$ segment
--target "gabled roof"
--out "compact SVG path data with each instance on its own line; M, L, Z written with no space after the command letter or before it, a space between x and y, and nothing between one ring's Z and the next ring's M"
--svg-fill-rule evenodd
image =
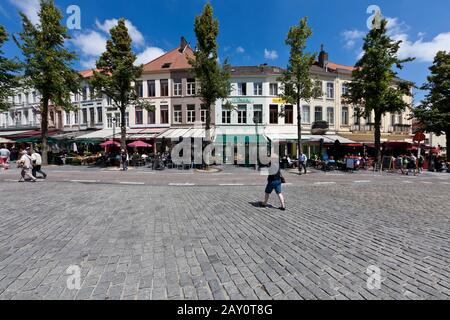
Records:
M340 64L335 63L330 61L328 61L327 64L327 68L334 70L341 69L349 71L352 71L356 69L352 66L348 66Z
M172 50L150 62L144 65L143 73L163 72L168 71L187 69L191 69L193 67L188 63L188 58L194 58L194 52L192 48L188 45L186 45L183 50L181 46Z

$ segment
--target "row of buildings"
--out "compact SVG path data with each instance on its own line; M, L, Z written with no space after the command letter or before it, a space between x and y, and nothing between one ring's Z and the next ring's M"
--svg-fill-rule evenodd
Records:
M156 144L162 139L205 137L204 126L208 110L197 95L198 84L192 74L188 59L194 56L194 51L182 37L179 46L145 65L143 74L135 84L138 95L154 106L154 112L134 106L129 107L126 114L127 135L130 140L139 139L152 141ZM278 97L282 89L277 79L283 71L281 67L263 64L258 66L235 66L231 68L231 91L227 101L234 105L233 109L224 108L225 101L218 101L212 110L213 139L222 139L223 135L238 137L258 136L271 141L277 140L285 146L284 153L296 155L297 127L297 107L285 103ZM344 103L342 98L351 79L352 67L339 64L329 61L328 54L322 48L318 60L311 68L312 77L322 84L323 97L302 103L301 110L306 152L311 153L311 145L322 139L331 142L338 140L342 143L373 143L374 137L373 114L358 118L353 106ZM120 127L120 112L111 103L108 97L96 98L89 86L88 81L84 81L81 94L72 96L75 111L66 111L54 106L50 109L49 120L50 127L81 140L103 140L112 138L114 126ZM12 108L0 114L0 136L22 131L38 129L40 124L39 105L39 93L35 91L18 93L12 100ZM410 111L397 114L386 114L382 121L382 141L412 141L411 121L409 117ZM92 70L79 72L87 80L93 75ZM411 104L411 97L405 97L406 101Z

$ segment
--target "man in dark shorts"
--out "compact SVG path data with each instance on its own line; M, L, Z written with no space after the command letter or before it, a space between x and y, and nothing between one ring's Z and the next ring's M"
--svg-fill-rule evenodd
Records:
M286 209L284 197L282 193L282 175L280 169L279 169L276 174L268 176L268 182L265 191L265 201L261 203L261 207L267 207L267 204L269 200L271 193L275 190L279 198L281 205L280 210L285 211Z

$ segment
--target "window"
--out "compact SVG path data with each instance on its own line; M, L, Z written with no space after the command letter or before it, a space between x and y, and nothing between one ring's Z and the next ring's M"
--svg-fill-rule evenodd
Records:
M143 97L143 81L136 81L135 86L136 93L138 97Z
M166 79L162 80L160 80L161 90L161 95L162 97L166 97L169 96L169 89L168 80Z
M278 124L278 105L270 105L270 115L269 113L270 119L270 123L273 124Z
M195 79L188 79L187 82L187 95L195 95L196 93L196 86Z
M302 123L310 123L310 106L306 105L305 104L302 108Z
M365 123L368 124L372 123L372 118L371 114L366 114L365 117Z
M125 115L125 123L126 127L130 127L129 122L129 112L126 112ZM120 118L120 113L119 116Z
M241 96L246 96L247 94L247 83L238 83L238 95Z
M156 122L155 117L156 119L155 114L155 106L151 106L151 110L148 111L148 115L147 120L148 124L155 124Z
M142 107L135 107L135 121L136 125L142 125L143 123L143 111Z
M156 89L155 80L149 80L147 81L148 93L148 97L155 97L156 95Z
M278 83L270 83L270 95L273 96L278 96Z
M36 103L37 101L37 95L36 91L33 91L32 95L33 97L33 103ZM78 95L75 96L78 97ZM77 101L79 100L74 100Z
M87 92L88 90L86 86L84 86L82 90L82 99L83 101L87 101Z
M111 98L107 96L106 98L107 104L107 106L111 106L112 104L112 99Z
M403 124L403 117L401 113L398 115L398 124L401 125Z
M187 105L187 123L194 123L196 121L195 112L195 105Z
M393 113L391 116L391 125L393 126L397 124L396 117L395 113L394 115Z
M356 109L355 108L353 116L354 120L354 124L356 125L360 125L360 118L358 114L358 110Z
M245 105L238 105L238 123L241 124L246 124L247 122L247 106Z
M97 107L97 123L101 124L102 122L103 124L103 108L101 107Z
M225 124L230 124L231 122L231 111L229 110L224 110L223 108L222 113L222 123Z
M334 125L334 108L332 107L328 107L327 110L327 121L329 124L330 125Z
M168 124L169 122L169 115L168 106L166 105L162 105L160 108L160 123L163 124Z
M334 83L329 82L328 84L327 82L327 99L333 99L334 97Z
M323 120L322 113L322 107L315 107L315 121L318 122L316 121L321 121Z
M92 128L95 124L95 110L94 108L90 108L90 125Z
M181 79L177 79L175 80L174 81L174 96L181 96L182 94L182 83Z
M343 83L342 86L342 95L346 95L348 92L348 85L345 83Z
M89 87L90 99L93 100L95 99L95 91L93 87Z
M66 125L70 125L71 123L71 119L70 112L66 111L68 112L65 112L65 123Z
M316 83L319 87L321 92L321 96L323 96L323 82L319 80L317 80Z
M263 113L262 115L263 110L263 106L261 105L254 105L253 110L253 120L255 124L261 124L263 121Z
M87 124L87 109L85 108L83 109L82 110L82 124Z
M18 96L18 104L22 104L22 94L19 93Z
M293 107L292 105L288 105L286 106L285 107L285 111L284 109L285 115L285 124L293 124Z
M342 125L346 125L345 126L349 124L349 111L348 107L344 106L342 108Z
M111 128L113 127L112 120L112 114L109 114L108 112L107 117L107 128Z
M78 102L79 101L79 97L78 93L75 93L74 96L74 102ZM35 101L36 99L36 98L34 95L33 98L34 102L37 102Z
M209 112L208 108L207 107L207 106L202 104L201 107L200 114L201 118L201 122L204 123L206 123L206 119Z
M174 105L174 123L179 124L183 123L182 122L182 106L180 105Z
M257 96L261 96L263 93L263 84L261 83L254 83L254 95Z
M79 122L79 111L77 110L75 111L74 112L74 124L78 124Z

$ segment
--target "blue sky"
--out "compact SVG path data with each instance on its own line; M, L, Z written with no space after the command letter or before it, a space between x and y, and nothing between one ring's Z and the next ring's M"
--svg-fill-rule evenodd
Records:
M301 17L308 16L313 35L308 44L309 50L318 52L322 42L329 53L331 61L344 64L353 65L361 51L361 38L368 30L366 24L370 16L367 12L368 5L378 5L384 17L389 18L390 34L397 39L405 40L401 51L401 56L415 56L417 60L408 64L400 74L403 78L422 84L425 80L434 54L439 50L450 50L450 24L447 16L450 11L450 0L430 0L426 2L419 0L376 1L356 0L212 0L216 17L220 20L219 53L221 59L228 58L233 65L254 65L266 62L274 65L285 66L288 58L288 49L283 43L289 27L297 23ZM74 67L78 69L85 69L92 66L94 61L103 50L108 28L120 17L126 17L135 43L134 49L143 63L177 46L181 35L185 36L192 46L196 46L193 28L194 17L202 10L206 0L55 0L56 4L65 12L68 6L74 4L81 8L81 30L71 30L72 41L69 46L79 54L79 60ZM38 0L0 0L0 24L4 25L10 33L20 31L21 26L17 10L21 10L35 20ZM8 56L20 55L14 43L10 42L3 48ZM418 92L417 101L422 97L424 93Z

